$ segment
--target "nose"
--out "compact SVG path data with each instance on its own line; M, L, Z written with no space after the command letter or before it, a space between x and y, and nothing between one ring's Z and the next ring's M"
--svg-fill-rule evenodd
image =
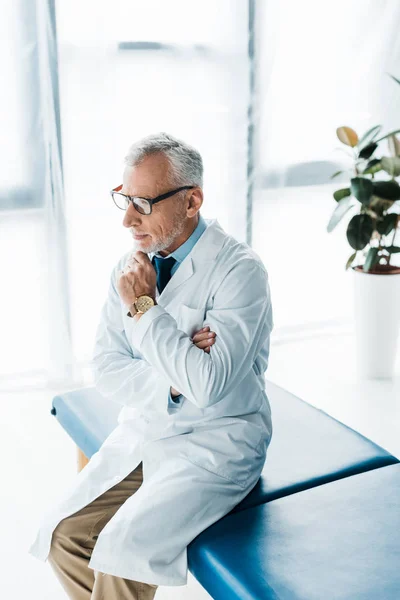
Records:
M123 220L123 226L129 228L133 226L137 227L139 228L141 224L140 214L135 208L132 203L133 202L130 202L128 207L125 212Z

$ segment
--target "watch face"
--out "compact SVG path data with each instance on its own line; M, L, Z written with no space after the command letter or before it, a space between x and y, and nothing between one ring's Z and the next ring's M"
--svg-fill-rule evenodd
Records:
M144 312L146 311L153 306L154 306L154 301L152 297L145 295L141 295L137 300L135 304L138 311Z

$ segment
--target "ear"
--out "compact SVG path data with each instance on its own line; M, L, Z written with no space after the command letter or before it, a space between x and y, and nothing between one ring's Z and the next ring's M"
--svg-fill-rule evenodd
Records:
M192 217L196 215L202 205L203 201L203 191L201 187L197 187L189 191L190 195L189 196L189 204L187 213L188 217Z

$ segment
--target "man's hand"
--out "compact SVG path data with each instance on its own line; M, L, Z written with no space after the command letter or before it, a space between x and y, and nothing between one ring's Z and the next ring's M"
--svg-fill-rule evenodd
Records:
M130 256L124 268L119 273L120 277L117 281L117 288L121 298L128 308L130 307L137 297L143 294L149 295L155 299L156 295L156 272L147 254L141 251L135 251Z
M211 345L215 342L215 336L216 336L215 332L209 331L209 326L206 326L195 333L192 339L196 346L202 349L209 354ZM171 397L177 396L181 393L176 390L171 386Z
M209 354L211 345L215 342L216 333L211 331L209 326L206 326L194 334L192 340L196 346L202 349Z

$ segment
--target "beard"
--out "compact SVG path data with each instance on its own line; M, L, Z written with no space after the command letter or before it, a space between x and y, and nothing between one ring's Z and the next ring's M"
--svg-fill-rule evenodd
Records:
M146 236L142 241L133 239L134 250L141 250L147 253L156 253L165 250L172 245L175 240L182 234L186 226L185 217L185 212L178 210L173 216L171 225L169 231L162 236L162 238L155 240L151 237L149 237L150 243Z

